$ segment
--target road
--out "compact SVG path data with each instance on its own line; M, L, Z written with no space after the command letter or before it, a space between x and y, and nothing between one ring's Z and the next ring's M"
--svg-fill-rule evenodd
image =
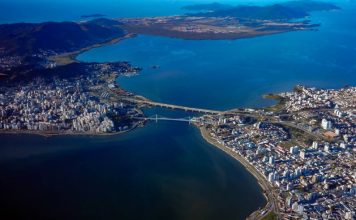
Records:
M208 114L222 114L223 112L224 111L213 110L198 108L189 107L178 105L162 103L152 101L147 99L139 98L123 98L123 100L134 103L138 104L142 104L155 107L169 108L170 109L180 110L192 112Z

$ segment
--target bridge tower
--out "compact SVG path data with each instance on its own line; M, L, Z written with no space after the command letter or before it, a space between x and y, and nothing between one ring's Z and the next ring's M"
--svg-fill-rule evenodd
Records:
M156 113L155 118L156 123L158 123L158 115Z

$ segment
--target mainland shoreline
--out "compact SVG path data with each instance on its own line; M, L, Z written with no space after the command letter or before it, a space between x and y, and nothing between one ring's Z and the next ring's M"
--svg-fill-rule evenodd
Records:
M249 215L246 219L248 220L257 219L261 219L270 212L278 213L277 199L273 193L273 189L266 179L262 175L258 170L245 159L241 156L235 152L219 143L213 138L209 135L208 131L204 126L200 126L196 124L195 125L200 131L201 135L205 141L221 150L230 156L238 161L249 173L253 175L262 189L264 195L266 199L266 205L262 208L260 208Z
M65 65L73 63L81 63L81 61L78 61L77 58L79 55L83 53L92 49L99 48L105 46L112 45L124 40L136 37L138 35L134 33L127 33L127 34L121 37L115 38L105 42L92 45L81 49L76 51L70 52L52 56L48 58L50 60L55 62L59 65Z
M39 131L23 130L25 129L19 130L0 130L0 135L33 135L40 136L48 138L50 137L61 136L109 136L113 136L122 134L130 132L141 126L144 126L144 120L143 122L139 122L134 124L133 126L126 130L112 132L110 133L105 133L85 132L80 132L64 131L60 132L46 131Z

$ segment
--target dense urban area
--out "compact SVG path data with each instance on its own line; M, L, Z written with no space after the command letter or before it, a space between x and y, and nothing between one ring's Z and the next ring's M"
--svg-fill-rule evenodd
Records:
M23 85L0 87L0 130L8 132L25 132L45 134L94 134L113 133L128 130L138 125L138 122L130 118L133 116L137 117L142 115L141 111L131 104L120 102L118 97L130 95L116 87L115 81L118 75L135 73L138 69L132 68L128 63L109 63L105 64L86 64L87 74L76 76L72 78L63 78L58 76L47 78L37 78L30 82Z
M251 215L259 218L272 212L281 218L298 218L305 217L319 219L354 219L356 210L356 128L355 124L356 94L356 87L348 87L337 90L309 88L298 85L294 91L270 96L280 101L277 105L264 109L244 109L208 114L191 120L208 134L204 136L207 140L221 148L225 148L254 174L264 189L268 200L267 206ZM123 100L136 98L121 89L114 83L118 75L136 74L137 70L126 63L108 63L106 64L91 64L86 75L81 74L71 79L58 77L38 78L24 85L1 87L0 100L0 129L4 132L24 132L44 134L102 134L115 133L129 130L143 123L144 116L138 105Z
M207 115L197 120L202 128L207 134L207 139L224 149L228 149L232 155L237 155L240 160L247 168L252 166L258 180L265 190L269 201L268 205L258 212L263 216L270 211L283 219L295 218L318 219L355 219L356 205L356 128L355 124L356 96L356 87L352 87L335 90L308 88L299 85L294 92L284 93L274 96L281 101L273 111L263 110L249 110L249 113L242 115L232 113L224 115Z
M356 128L355 124L356 94L356 87L348 87L336 90L332 89L320 89L297 86L294 91L276 95L270 94L269 97L280 101L277 105L263 109L242 109L208 114L191 120L201 128L204 138L237 157L256 177L265 191L268 201L267 206L250 215L257 218L273 213L281 218L348 219L354 219L356 210ZM80 74L73 78L53 77L36 79L23 85L0 87L0 128L2 132L50 134L110 134L129 130L143 123L144 116L136 102L126 100L138 98L116 86L115 80L120 75L135 74L138 70L125 63L108 63L104 64L90 64L85 74Z

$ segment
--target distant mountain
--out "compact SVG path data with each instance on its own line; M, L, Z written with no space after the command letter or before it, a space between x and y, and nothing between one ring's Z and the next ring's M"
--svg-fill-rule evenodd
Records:
M118 22L106 19L97 19L92 21L80 23L70 22L49 22L37 24L26 23L8 24L0 25L0 46L5 56L20 56L22 57L40 53L44 51L52 51L58 53L70 52L84 48L97 43L102 43L124 35L125 31L118 26Z
M325 10L329 10L338 9L338 7L332 4L321 2L303 0L301 1L294 1L285 3L263 6L237 6L221 9L221 7L218 3L216 9L213 8L215 4L210 4L204 6L210 9L210 12L202 12L189 15L197 16L220 17L226 17L226 16L239 18L240 19L249 19L272 20L288 20L292 19L303 18L309 15L309 12L316 11ZM203 5L197 5L196 6L192 6L189 8L204 8Z
M302 0L298 1L292 1L281 4L287 7L293 8L293 9L307 12L320 11L324 11L340 9L340 8L335 5L330 3L313 1L307 0Z
M92 14L82 15L81 18L94 18L105 17L105 15L103 14L96 13L98 14Z
M200 16L223 17L229 16L238 18L243 19L257 19L268 20L301 18L309 15L306 12L298 10L293 9L279 4L276 4L271 6L238 6L230 9L224 10L220 10L208 13L202 13L198 15Z
M225 4L220 4L222 3L213 2L215 3L207 4L201 4L191 5L183 7L184 10L197 11L213 11L229 9L233 7L233 6Z

